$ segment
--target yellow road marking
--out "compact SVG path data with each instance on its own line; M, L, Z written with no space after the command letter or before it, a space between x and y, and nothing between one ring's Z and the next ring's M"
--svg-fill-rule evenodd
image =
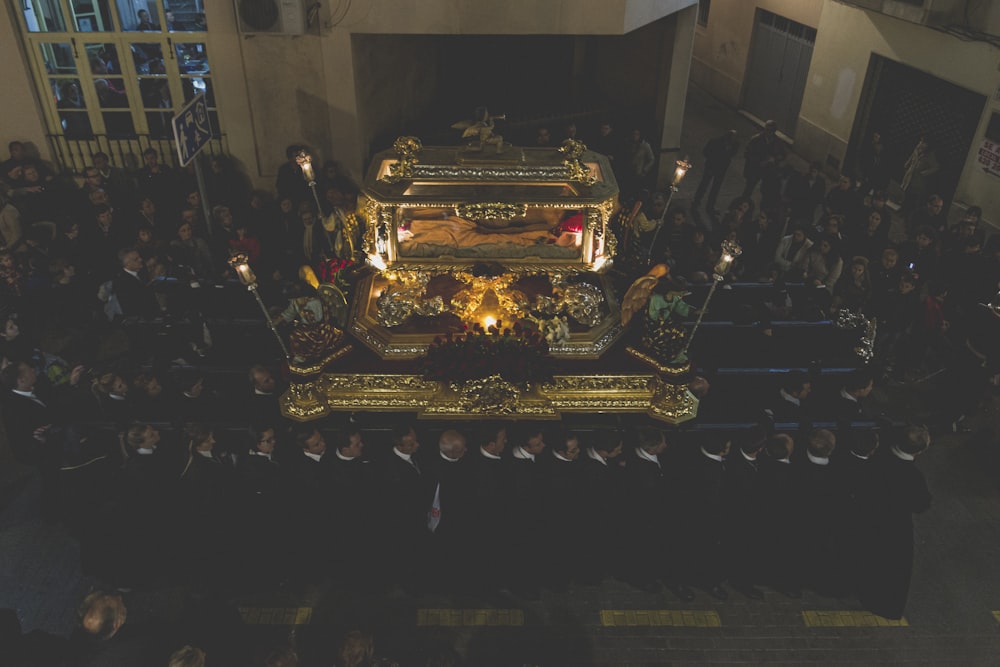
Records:
M601 624L606 627L657 627L666 626L689 627L721 627L721 621L717 612L701 610L601 610Z
M239 611L245 623L251 625L305 625L311 623L312 607L240 607Z
M878 616L870 612L862 611L803 611L802 615L805 627L908 627L908 621L904 618L897 620L889 619Z
M418 609L416 625L420 627L434 627L438 626L451 627L517 626L524 626L524 612L520 609Z

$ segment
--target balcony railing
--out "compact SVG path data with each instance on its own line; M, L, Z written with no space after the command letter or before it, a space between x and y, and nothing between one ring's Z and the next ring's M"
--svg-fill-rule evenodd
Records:
M95 135L88 139L69 139L62 135L47 135L53 154L63 170L81 175L85 167L93 164L93 154L100 152L107 154L111 163L116 166L132 170L142 167L142 155L145 150L152 148L158 151L161 163L177 167L179 163L175 142L167 138L155 138L148 135L139 135L129 138L113 138L106 135ZM228 153L228 142L225 134L212 138L202 151L203 154L216 155Z

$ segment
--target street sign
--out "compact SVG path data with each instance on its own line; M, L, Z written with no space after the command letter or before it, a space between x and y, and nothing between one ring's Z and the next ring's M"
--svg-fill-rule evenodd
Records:
M172 120L173 131L181 166L185 166L191 162L197 154L211 139L211 128L204 92L196 96L175 115Z

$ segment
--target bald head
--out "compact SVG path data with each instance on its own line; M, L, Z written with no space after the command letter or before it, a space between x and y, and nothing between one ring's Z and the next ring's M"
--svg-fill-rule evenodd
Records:
M450 429L442 433L439 440L439 450L442 455L452 459L461 459L464 455L467 449L465 436L456 430Z

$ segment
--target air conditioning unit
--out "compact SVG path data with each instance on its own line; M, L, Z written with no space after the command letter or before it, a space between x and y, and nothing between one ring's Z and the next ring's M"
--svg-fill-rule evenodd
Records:
M271 35L301 35L305 33L306 21L304 0L234 0L236 12L240 33L246 35L266 34Z

